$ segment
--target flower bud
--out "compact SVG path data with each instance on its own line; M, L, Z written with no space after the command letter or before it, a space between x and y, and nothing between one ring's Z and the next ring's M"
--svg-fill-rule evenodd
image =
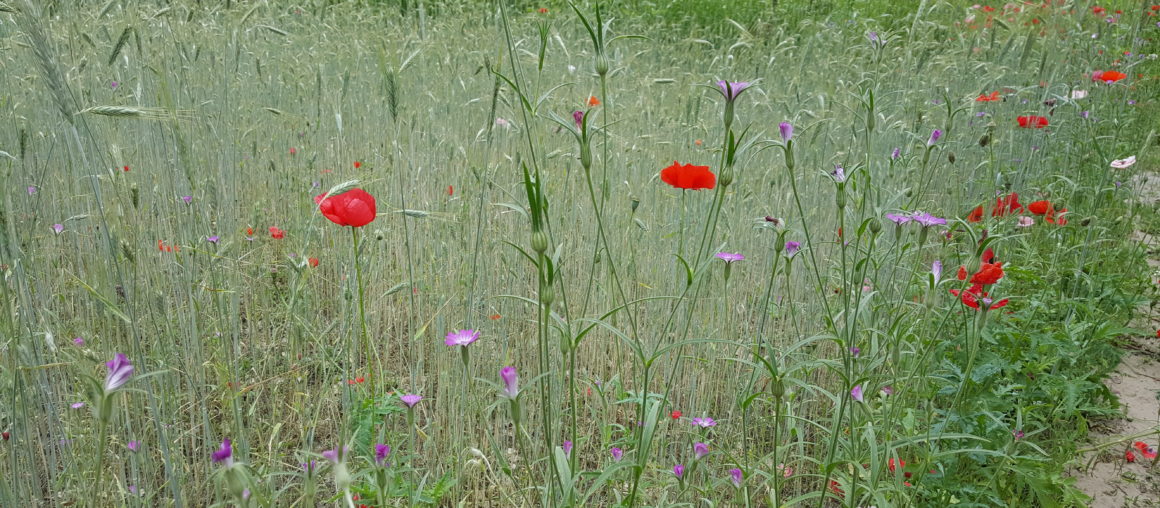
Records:
M775 377L771 379L770 388L770 392L772 396L776 399L781 399L785 394L785 387L783 382L780 377Z
M546 307L550 307L554 300L554 292L552 286L549 284L542 284L540 290L540 299Z
M630 197L630 202L631 210L634 214L635 213L640 203L640 199L636 196L634 195Z
M838 185L836 196L836 206L840 209L844 209L846 205L846 195L843 182Z
M734 104L732 100L727 100L725 106L723 120L727 131L731 127L734 117Z
M948 163L954 164L956 161L956 157L954 153L949 151L947 159L948 158Z
M592 161L592 156L590 147L590 143L586 140L581 142L580 151L580 161L582 166L586 171L590 169Z
M718 182L722 187L726 187L732 183L734 179L734 171L732 166L727 166L722 169L718 178Z
M872 218L869 225L869 228L873 234L878 234L882 229L882 222L877 218Z
M139 207L139 191L138 187L136 183L131 185L130 192L131 202L135 210Z
M538 230L532 233L531 243L533 250L542 254L547 249L548 243L548 239L546 235L543 231Z
M595 65L595 70L598 75L602 77L606 76L609 70L609 64L603 50L597 54Z

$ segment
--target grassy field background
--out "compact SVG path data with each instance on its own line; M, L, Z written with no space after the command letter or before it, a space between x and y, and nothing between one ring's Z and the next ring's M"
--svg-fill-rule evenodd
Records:
M1156 223L1154 210L1131 202L1133 173L1154 166L1157 18L1149 2L1022 4L992 11L944 2L626 2L607 5L377 2L11 2L0 3L0 71L3 295L0 505L191 506L406 506L808 506L1085 505L1064 472L1093 419L1116 414L1116 398L1099 382L1119 361L1116 339L1152 286L1141 248L1123 239ZM377 198L378 218L357 231L327 222L312 198L357 185ZM989 292L1008 306L980 313L947 292L968 288L955 273L975 274L988 247L1006 274ZM675 161L709 166L719 179L713 190L681 191L658 178ZM1065 225L1025 211L994 216L995 198L1011 193L1067 210ZM100 388L113 354L126 353L136 371L123 390ZM516 366L523 391L515 404L498 394L501 366ZM945 226L896 225L884 215L921 211L948 219ZM481 338L466 349L444 346L446 333L476 329ZM715 83L719 79L751 83L730 107ZM1091 80L1091 72L1115 68L1128 76L1115 84ZM1017 116L1048 117L1047 129L1019 128ZM210 460L228 438L233 465ZM746 255L732 265L712 256L719 250ZM374 444L390 445L391 457L376 464ZM425 397L411 409L398 401L402 393ZM778 130L781 121L794 125L791 147ZM335 461L320 454L345 445L351 450ZM1108 166L1131 155L1137 165L1118 171ZM981 204L982 222L965 220ZM537 227L547 248L534 249Z

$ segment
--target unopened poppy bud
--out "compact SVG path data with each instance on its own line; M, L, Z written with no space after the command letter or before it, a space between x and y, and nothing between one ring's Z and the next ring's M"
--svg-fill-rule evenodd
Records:
M882 222L876 218L872 218L869 224L869 228L873 234L878 234L882 229Z
M132 250L127 242L123 241L121 243L122 253L130 263L135 263L135 256Z
M718 180L721 187L726 187L732 183L734 178L734 171L732 166L727 166L721 170Z
M980 147L987 147L990 142L990 134L988 133L989 134L985 134L980 138L978 143Z
M1091 220L1090 218L1084 218L1080 223L1081 226L1087 226L1090 224Z
M630 200L631 212L635 212L639 206L640 202L639 198L635 196L631 196Z
M134 208L137 209L139 205L139 191L138 187L135 182L130 188L131 202Z
M952 164L956 163L956 157L954 153L949 151L948 156L948 161Z
M548 243L548 239L546 235L543 231L535 231L532 235L531 243L533 249L538 253L543 253L547 249Z

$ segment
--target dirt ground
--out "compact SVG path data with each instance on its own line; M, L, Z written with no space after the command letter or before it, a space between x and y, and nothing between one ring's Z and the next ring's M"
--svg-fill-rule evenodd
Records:
M1160 338L1154 335L1126 337L1126 354L1117 369L1105 383L1121 400L1124 418L1093 422L1089 448L1100 448L1084 455L1080 464L1071 474L1077 479L1077 487L1093 498L1090 506L1099 508L1142 507L1160 507L1160 464L1148 459L1131 445L1138 440L1160 450L1160 342ZM1138 191L1143 204L1154 207L1160 199L1160 173L1147 172L1136 176L1132 182ZM1160 237L1137 231L1132 237L1147 249L1153 280L1160 281ZM1144 330L1160 330L1160 301L1145 305L1133 327ZM1135 462L1128 462L1125 454L1130 450L1135 456Z

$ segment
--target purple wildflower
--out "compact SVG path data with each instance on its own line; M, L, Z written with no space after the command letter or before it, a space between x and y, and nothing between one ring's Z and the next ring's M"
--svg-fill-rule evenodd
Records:
M914 215L913 219L918 223L925 227L937 225L943 225L947 224L946 219L937 217L925 212L922 212Z
M609 450L614 460L618 462L622 459L623 455L623 450L617 447L613 447Z
M891 154L891 159L896 160L900 157L900 149L901 148L898 147L894 148Z
M913 217L903 214L899 214L889 213L885 215L886 218L899 225L907 223L913 220Z
M448 333L445 338L445 345L450 346L467 346L476 341L479 337L479 332L469 329L464 329Z
M135 440L131 441L129 441L126 446L129 450L133 452L137 452L138 451L140 446L140 442Z
M704 428L716 426L717 422L711 418L707 417L697 417L692 419L690 424Z
M106 363L108 370L104 385L104 389L106 393L112 392L124 385L128 381L132 374L134 369L125 355L121 353L117 353L112 361Z
M894 391L893 387L889 385L882 387L881 391L884 395L888 396L893 395Z
M1088 111L1082 111L1080 114L1081 118L1086 119L1088 119L1090 115L1090 112Z
M220 238L218 235L214 235L206 238L206 241L210 243L216 244L219 242Z
M85 342L84 338L78 336L72 340L73 344L77 346L82 346L86 343Z
M861 385L857 385L851 390L850 394L853 399L859 402L864 402L863 394L863 390Z
M514 400L519 395L518 382L518 374L516 370L513 366L506 366L500 370L501 379L503 380L504 387L502 391L504 397Z
M941 137L943 133L940 129L936 129L932 131L927 143L928 147L933 146L938 142Z
M36 186L28 186L27 189L27 194L32 195L36 193L38 189Z
M55 234L60 234L63 232L64 228L63 224L55 224L51 227Z
M851 346L849 349L851 355L855 358L859 357L861 351L859 347L855 346Z
M561 447L563 451L566 456L570 456L570 453L573 447L573 443L569 440L567 440L563 442Z
M787 241L785 244L785 249L787 256L792 257L800 250L800 242L792 241Z
M407 394L400 396L400 400L410 408L414 408L412 407L423 399L422 396L415 394Z
M375 444L375 450L374 459L376 464L381 466L386 459L389 455L391 451L390 447L385 444Z
M714 256L723 260L728 263L744 260L746 258L741 254L737 253L719 252Z
M932 264L931 272L934 278L934 284L937 285L941 278L942 266L941 260L935 260Z
M85 402L75 402L69 406L73 409L79 409L85 406Z
M683 474L685 470L685 466L682 464L676 464L672 470L675 476L679 479L683 478Z
M702 442L698 442L694 444L694 452L696 459L700 459L704 457L709 454L709 450L707 444Z
M788 122L781 122L779 125L779 129L781 137L784 142L788 142L793 138L794 129L792 125Z
M1013 436L1015 440L1019 440L1023 438L1025 434L1022 430L1017 429L1012 432Z
M572 115L578 129L582 127L585 114L583 111L575 110Z
M227 438L222 440L223 441L219 449L212 453L211 458L214 463L225 463L226 467L230 467L233 465L232 456L232 448L231 441Z
M340 463L349 451L349 447L344 445L341 449L337 448L321 452L321 455L328 460L335 464Z
M119 85L120 84L116 81L113 81L110 83L111 89L116 89Z
M180 198L184 203L189 204L192 202L193 198L191 195L185 195Z
M836 164L834 170L830 174L830 175L836 183L842 183L846 181L846 176L843 168L840 164Z
M717 82L717 85L721 88L721 92L727 101L733 102L743 91L749 87L750 83L746 82L729 82L722 80Z
M729 469L729 473L731 480L735 487L740 488L743 478L743 473L741 469L737 468Z

